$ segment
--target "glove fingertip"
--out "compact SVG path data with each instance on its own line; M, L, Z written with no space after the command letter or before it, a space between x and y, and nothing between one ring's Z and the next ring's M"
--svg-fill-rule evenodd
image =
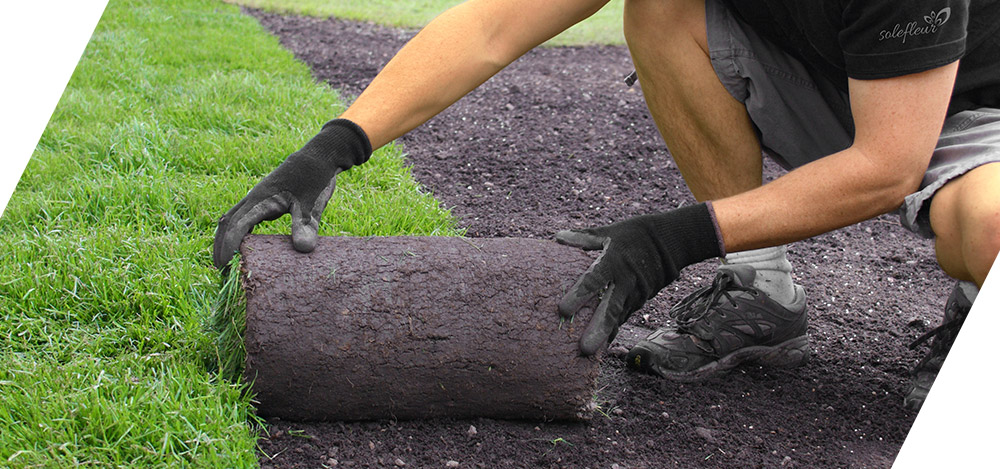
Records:
M561 230L554 235L555 239L558 243L563 244L567 244L566 238L570 236L573 232L570 230Z
M220 272L225 272L226 267L228 266L229 260L231 260L232 256L226 256L219 254L213 254L213 264L217 270L222 271Z
M579 308L574 308L575 305L564 298L558 305L558 312L560 316L567 319L573 317L576 313Z
M555 240L560 244L571 246L588 250L594 250L603 249L606 238L594 235L586 232L573 230L563 230L555 234Z
M317 232L306 229L302 230L293 230L292 239L293 248L297 251L303 253L309 253L313 251L318 243L318 237Z
M579 291L575 290L571 290L564 295L558 305L558 311L561 316L568 319L574 316L581 311L590 311L590 308L584 307L598 294L594 293L588 293L581 296Z
M238 237L232 233L225 233L217 239L213 248L213 260L217 269L221 271L226 267L239 249L242 239L242 235Z
M605 346L608 342L607 336L599 334L584 334L581 338L579 344L580 353L584 356L591 356L595 354Z
M222 226L220 220L220 226L216 234L213 245L213 262L216 268L222 272L234 255L238 246L234 247L231 239L232 236L225 227Z

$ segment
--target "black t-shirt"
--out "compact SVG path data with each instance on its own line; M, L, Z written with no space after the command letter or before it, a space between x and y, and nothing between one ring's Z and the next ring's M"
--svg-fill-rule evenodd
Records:
M858 79L888 78L927 70L962 59L948 114L980 107L1000 108L1000 0L726 0L733 11L759 33L832 80L846 92L848 77Z

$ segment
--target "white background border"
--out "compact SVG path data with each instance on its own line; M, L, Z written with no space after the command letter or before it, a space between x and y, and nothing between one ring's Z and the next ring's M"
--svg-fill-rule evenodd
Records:
M0 60L4 70L0 77L0 141L4 154L0 160L0 214L4 208L108 0L37 0L9 2L0 18ZM1000 352L996 336L1000 331L998 286L995 274L987 283L930 396L912 428L894 467L941 467L995 463L994 449L1000 432L995 429L1000 420L997 358Z
M17 182L81 55L108 0L32 0L26 1L6 2L0 15L0 62L3 70L0 77L0 143L3 153L0 159L0 213L2 213Z

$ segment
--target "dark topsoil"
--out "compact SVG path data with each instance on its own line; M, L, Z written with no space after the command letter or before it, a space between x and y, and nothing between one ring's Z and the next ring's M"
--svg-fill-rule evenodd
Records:
M791 245L789 250L797 281L808 288L812 360L802 367L785 371L745 366L719 378L696 384L679 384L626 370L621 361L609 354L601 370L599 398L603 409L589 424L497 421L488 419L344 423L299 423L271 421L260 444L262 467L383 466L442 467L454 460L464 467L890 467L916 415L901 406L909 369L926 350L909 351L906 344L937 323L952 282L937 267L931 244L900 227L895 216L886 216ZM645 108L640 87L627 88L620 78L632 70L628 51L620 46L535 49L436 118L402 138L415 178L447 206L472 237L550 237L560 229L597 225L694 202ZM283 16L247 10L313 69L316 77L355 97L414 32L362 23ZM628 346L642 334L664 323L669 306L713 278L714 260L687 268L682 277L631 318L618 343ZM764 177L774 178L781 170L768 162Z

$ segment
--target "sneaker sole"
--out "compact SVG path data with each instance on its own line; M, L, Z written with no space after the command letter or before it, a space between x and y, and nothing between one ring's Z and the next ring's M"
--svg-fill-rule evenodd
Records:
M919 411L927 396L929 389L917 386L913 386L906 395L903 400L904 407L913 411Z
M807 336L803 335L774 346L752 346L739 349L715 361L694 370L686 371L676 371L667 369L655 363L654 357L659 346L643 343L638 344L627 354L626 363L629 368L652 374L675 381L686 382L694 382L704 380L722 374L743 363L754 361L767 366L788 368L799 366L807 362L811 354Z

